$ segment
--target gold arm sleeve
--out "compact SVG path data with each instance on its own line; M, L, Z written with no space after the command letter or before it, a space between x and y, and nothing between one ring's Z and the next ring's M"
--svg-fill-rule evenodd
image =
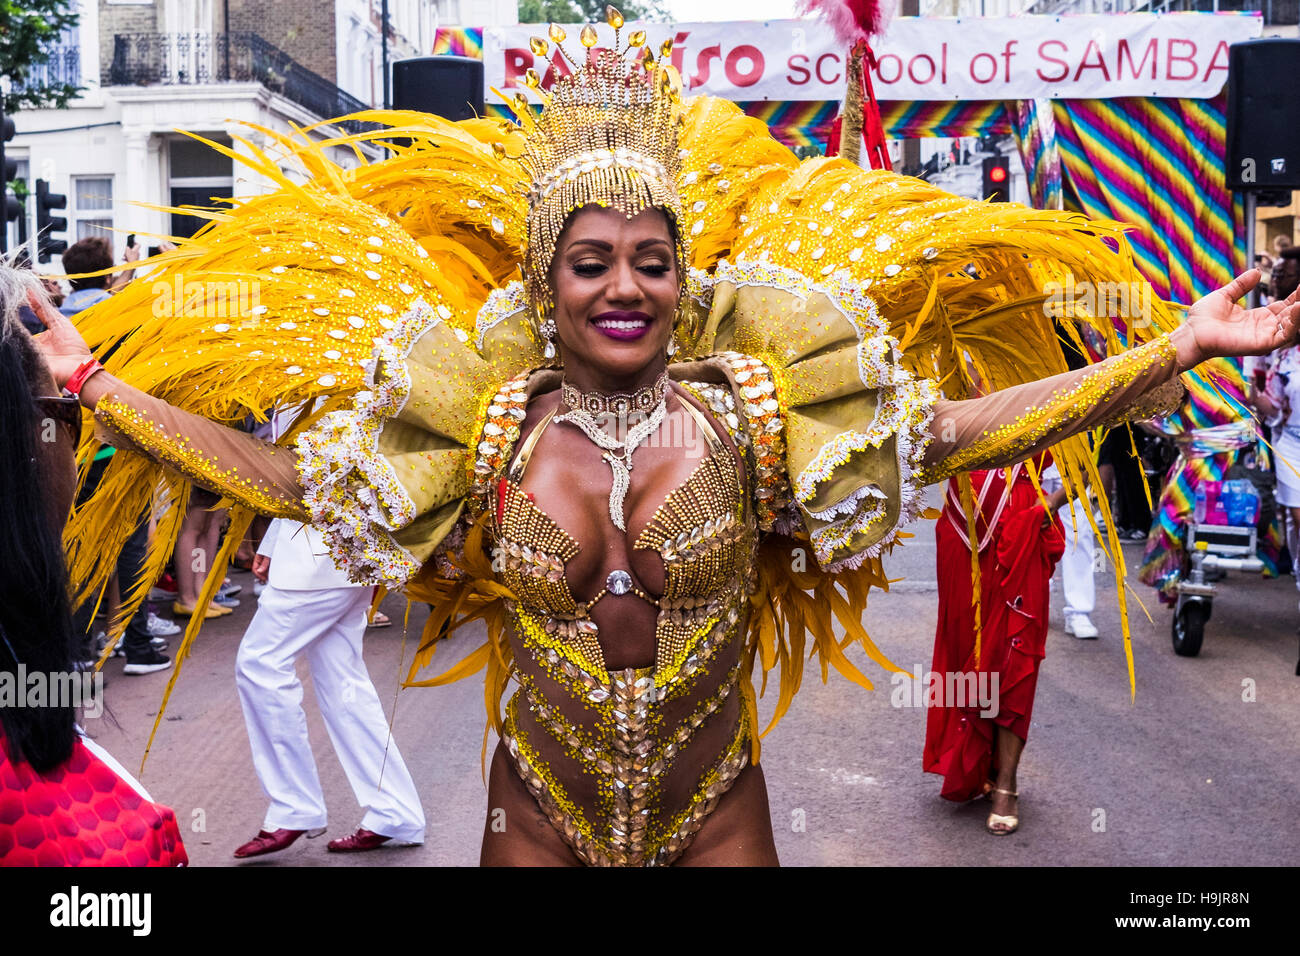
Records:
M310 518L303 504L303 492L296 470L296 454L293 449L281 447L182 410L120 382L98 402L94 414L100 439L118 449L140 454L176 470L195 483L262 514L308 522Z
M1030 457L1072 435L1098 427L1107 427L1129 420L1139 420L1174 410L1182 400L1184 390L1179 376L1176 347L1167 335L1093 366L993 392L987 396L970 400L937 402L931 428L933 438L922 459L921 485L939 481L959 472L1005 466Z

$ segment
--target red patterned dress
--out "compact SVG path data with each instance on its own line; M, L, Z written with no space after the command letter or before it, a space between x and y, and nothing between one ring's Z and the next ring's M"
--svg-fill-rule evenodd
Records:
M25 761L11 762L7 740L0 731L0 866L177 866L189 863L173 810L153 802L144 790L101 748L78 735L67 763L40 775Z

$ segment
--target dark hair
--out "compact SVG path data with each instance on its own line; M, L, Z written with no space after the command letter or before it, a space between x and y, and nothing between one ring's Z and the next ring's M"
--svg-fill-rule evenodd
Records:
M113 263L112 247L104 237L89 237L76 241L63 255L62 260L64 271L70 275L99 271L111 267ZM93 276L82 278L73 278L69 280L73 290L104 288L109 284L109 276Z
M53 527L41 497L44 484L39 459L46 451L39 447L38 436L40 416L33 395L50 388L44 363L17 316L28 289L44 294L35 275L15 271L0 262L0 630L0 672L17 677L20 662L28 673L58 674L71 672L74 641L66 568L59 527ZM62 706L0 706L0 717L11 761L25 760L38 772L47 772L70 758L75 737L75 713L69 701Z
M1273 287L1273 295L1280 300L1287 297L1300 285L1300 247L1291 246L1282 250L1274 265L1272 277Z

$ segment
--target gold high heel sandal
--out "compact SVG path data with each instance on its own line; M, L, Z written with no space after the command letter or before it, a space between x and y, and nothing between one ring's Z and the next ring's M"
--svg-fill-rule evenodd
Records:
M986 822L986 830L995 835L1008 835L1015 832L1018 828L1019 820L1018 815L1002 815L991 812ZM999 793L1011 796L1018 800L1018 792L1007 790L1003 788L994 787L989 793Z

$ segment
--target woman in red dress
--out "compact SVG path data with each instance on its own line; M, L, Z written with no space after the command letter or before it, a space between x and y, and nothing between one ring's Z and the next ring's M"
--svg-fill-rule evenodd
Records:
M74 702L66 692L81 674L73 674L73 631L61 534L76 491L75 451L83 418L76 398L63 398L17 315L30 290L39 297L45 294L34 274L18 272L0 262L0 865L181 865L188 862L173 811L155 803L109 755L84 738L75 723ZM30 696L36 686L43 686L39 699ZM55 686L65 693L51 700Z
M1048 624L1048 585L1065 545L1056 510L1063 502L1063 493L1048 497L1046 511L1025 463L1003 470L977 471L970 474L975 510L974 537L979 556L978 641L969 530L957 478L948 482L945 504L936 526L939 608L932 674L949 693L928 711L923 769L944 776L941 797L959 802L988 794L994 805L986 826L992 834L1006 835L1018 828L1016 768L1029 730L1038 671L1043 658ZM1044 454L1031 463L1037 472L1049 461ZM964 683L956 675L975 675Z

